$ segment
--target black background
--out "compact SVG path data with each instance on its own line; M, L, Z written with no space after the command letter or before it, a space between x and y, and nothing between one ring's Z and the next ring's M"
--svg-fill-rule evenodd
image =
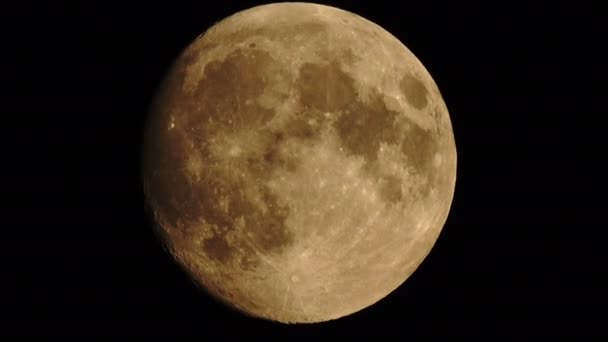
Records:
M10 18L5 32L17 50L15 63L7 63L8 74L18 76L10 85L19 95L5 125L8 155L15 158L6 189L11 190L8 209L18 218L6 231L17 232L21 239L6 239L12 271L6 279L17 291L7 291L11 319L8 324L18 332L46 336L70 334L147 337L164 336L192 336L204 340L231 338L408 339L465 336L585 335L605 320L600 297L592 291L600 280L599 251L593 248L593 232L602 228L588 213L602 210L603 200L593 200L603 154L593 154L588 147L601 141L593 129L606 109L590 106L599 70L591 68L591 48L602 44L594 35L601 25L591 14L598 11L582 6L480 4L418 2L338 1L324 2L357 13L379 24L400 39L421 60L438 84L450 112L458 150L458 174L454 202L446 225L431 254L407 282L376 305L340 320L315 325L289 326L249 318L227 309L201 292L161 249L145 214L139 176L142 124L157 86L175 57L197 36L223 17L261 2L233 1L226 3L160 1L137 4L98 3L30 5L6 13Z

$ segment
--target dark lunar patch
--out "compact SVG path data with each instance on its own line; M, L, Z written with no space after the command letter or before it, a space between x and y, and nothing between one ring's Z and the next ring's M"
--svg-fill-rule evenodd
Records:
M435 139L431 131L423 129L414 123L410 123L405 135L405 138L401 145L401 151L407 156L409 165L410 165L419 173L423 174L431 167L436 147Z
M258 157L250 156L246 158L245 162L248 172L253 176L258 179L266 179L271 171L272 167L271 163L274 157L270 155L267 157L264 155L270 152L265 152L262 158Z
M216 235L209 239L203 241L203 249L207 255L213 260L218 261L223 263L227 262L230 258L232 253L231 248L227 243L224 238Z
M266 210L258 208L245 217L247 230L252 233L252 239L256 246L261 252L266 254L280 251L287 246L293 244L294 240L293 232L289 231L286 226L285 222L289 214L289 208L280 204L276 196L267 188L263 186L258 187L261 194L261 203L265 206Z
M268 75L273 75L279 73L286 74L268 53L257 49L246 50L238 49L229 54L223 61L213 61L206 64L204 76L197 86L194 92L186 102L192 104L190 111L186 117L188 127L196 127L204 124L206 130L214 132L218 130L228 129L232 126L249 127L258 127L271 120L274 115L274 110L264 108L256 104L247 103L247 100L253 100L260 96L269 84Z
M418 109L424 108L427 104L427 96L428 92L421 81L411 75L407 74L402 79L400 83L400 88L405 96L408 103L409 103L414 107Z
M331 64L325 65L306 63L300 69L297 83L300 93L300 99L303 106L311 108L321 112L343 112L334 125L343 144L350 153L363 156L369 161L376 161L380 141L395 142L398 136L393 123L396 113L387 109L381 95L373 91L368 101L364 103L358 100L354 86L355 82L350 76L341 70L337 62L332 62Z
M207 196L201 196L198 209L202 211L202 216L208 223L217 227L212 238L206 241L203 248L205 252L211 259L224 262L233 258L236 248L244 249L250 255L253 251L248 246L245 236L234 235L235 246L230 246L226 241L226 234L236 229L236 220L241 216L245 221L245 233L251 233L251 238L260 252L267 254L279 251L286 246L293 243L293 236L285 226L285 221L289 213L287 207L280 206L276 198L269 189L259 185L257 189L262 197L261 204L266 207L265 211L245 197L244 190L255 186L246 182L239 184L224 185L219 188L206 187L202 190ZM228 200L228 211L223 210L219 204L220 195L226 196ZM240 258L239 263L244 261Z
M328 65L324 65L309 63L304 63L300 69L298 79L296 85L299 89L300 99L303 106L310 107L320 111L338 111L343 109L356 99L356 95L353 79L341 70L338 63L334 62Z
M340 54L340 60L342 63L349 64L349 65L354 63L359 60L359 57L355 55L351 49L344 49Z
M410 123L408 130L406 131L405 138L401 145L401 151L406 155L408 165L412 167L416 173L426 178L426 183L421 190L423 194L427 194L430 189L436 182L437 173L433 166L434 155L437 150L437 145L436 138L430 130L425 130L421 128L413 123Z
M277 199L268 188L261 188L262 192L262 201L267 206L269 215L258 210L252 217L250 222L251 228L254 232L253 238L258 247L264 252L270 252L281 249L282 247L293 243L294 235L285 227L285 222L289 213L288 207L279 204Z
M394 176L385 176L380 179L380 194L381 198L388 202L395 203L400 202L402 198L401 183L400 179Z
M363 156L367 161L372 162L377 159L377 152L382 141L389 143L397 142L398 134L393 123L396 113L387 109L380 94L373 92L370 97L369 101L365 103L361 102L355 98L347 107L349 109L339 117L335 124L336 130L343 144L351 153Z
M318 136L318 132L314 130L312 126L305 121L301 119L295 119L293 120L287 121L283 127L284 134L288 137L306 140L312 139Z

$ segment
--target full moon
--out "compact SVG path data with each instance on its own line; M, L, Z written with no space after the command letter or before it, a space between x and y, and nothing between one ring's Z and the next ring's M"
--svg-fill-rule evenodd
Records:
M456 175L456 147L449 114L436 83L416 56L388 31L360 16L334 7L307 3L277 3L254 7L237 13L215 24L186 47L168 72L151 107L145 130L143 149L143 189L159 237L179 265L210 295L248 316L286 323L313 323L341 318L373 305L403 284L430 252L446 221L454 194Z

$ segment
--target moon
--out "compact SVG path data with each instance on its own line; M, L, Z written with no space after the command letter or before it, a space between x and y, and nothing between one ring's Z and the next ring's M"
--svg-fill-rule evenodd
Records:
M359 15L325 5L305 3L278 3L253 7L223 19L193 41L176 60L163 81L146 122L143 147L143 189L159 237L180 266L209 294L245 315L283 323L315 323L341 318L373 305L403 284L428 255L446 222L454 193L456 176L456 147L449 114L438 87L427 70L409 49L386 30Z

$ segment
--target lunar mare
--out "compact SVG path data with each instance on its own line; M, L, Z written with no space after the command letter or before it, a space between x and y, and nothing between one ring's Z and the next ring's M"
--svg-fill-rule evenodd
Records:
M447 218L454 192L456 172L456 149L448 111L435 82L418 59L402 43L379 26L355 14L328 6L303 3L281 3L258 6L235 14L214 25L185 49L168 73L153 105L145 132L143 174L146 201L153 212L161 239L178 262L212 295L248 315L286 323L312 323L340 318L371 306L401 285L417 268L433 246Z

